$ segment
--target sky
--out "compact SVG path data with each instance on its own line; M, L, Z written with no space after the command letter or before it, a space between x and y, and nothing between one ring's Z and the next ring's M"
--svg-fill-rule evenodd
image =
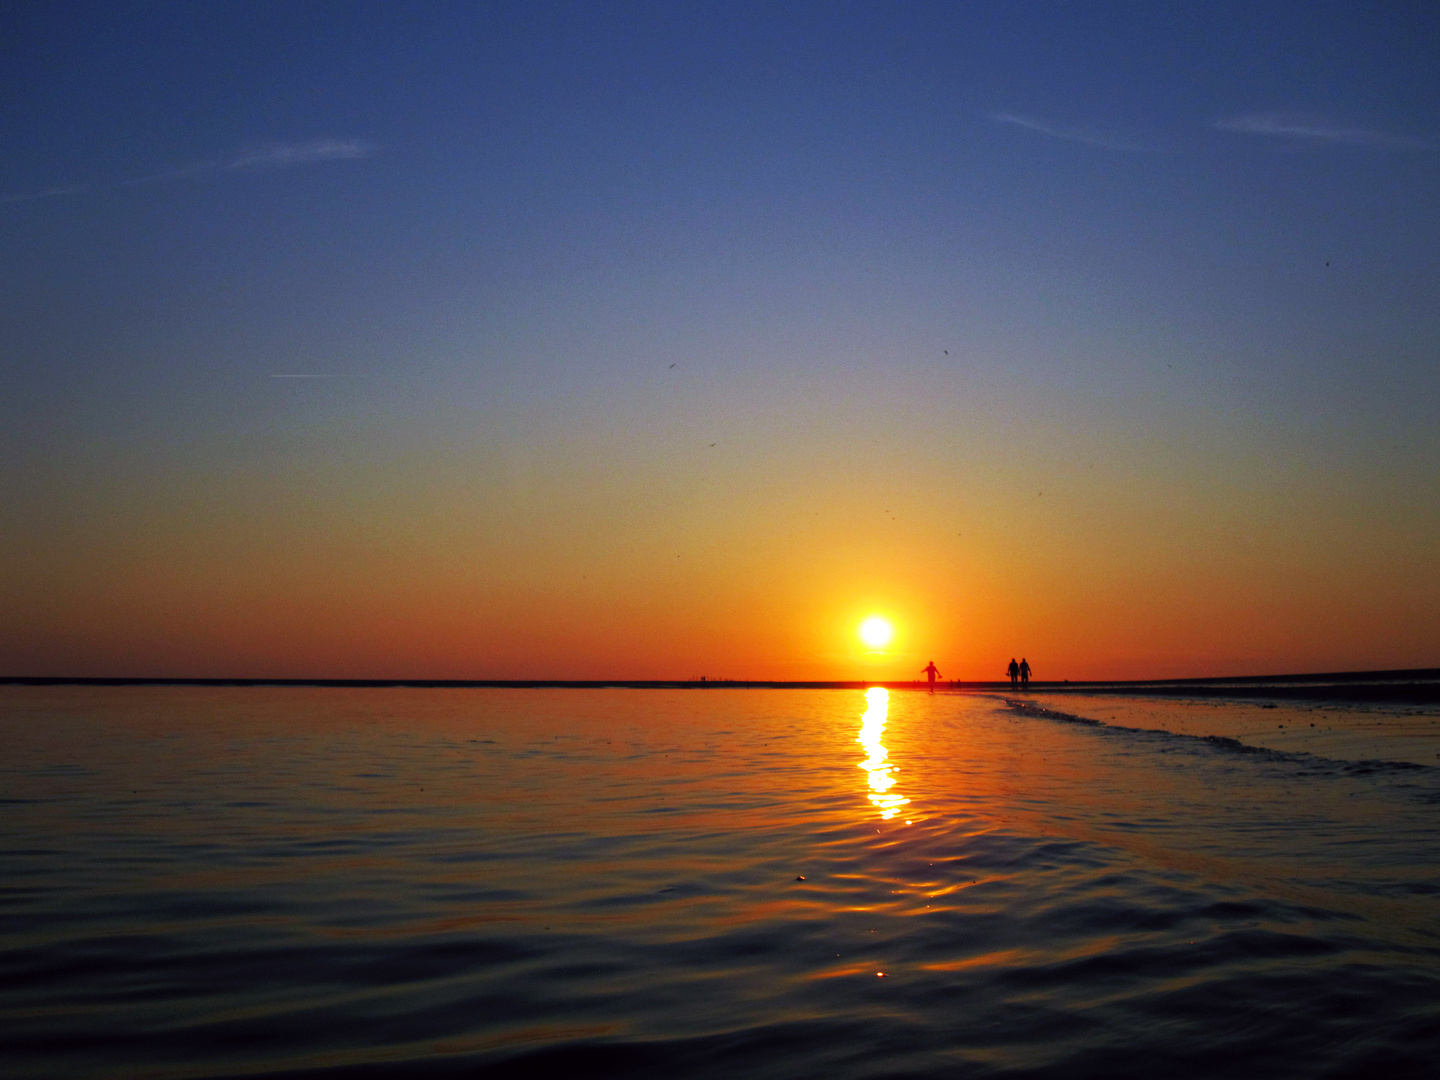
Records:
M998 679L1012 656L1027 656L1038 679L1145 678L1440 666L1440 9L1429 3L521 3L386 5L299 3L10 4L0 12L0 675L184 677L897 679L934 660L945 678ZM880 652L857 638L860 620L878 613L896 628Z

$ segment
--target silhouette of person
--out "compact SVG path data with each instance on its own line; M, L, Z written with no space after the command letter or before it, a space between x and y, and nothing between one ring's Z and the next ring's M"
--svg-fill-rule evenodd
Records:
M1019 667L1019 672L1022 688L1028 688L1031 672L1031 668L1026 659L1022 657Z
M931 660L928 664L922 671L928 676L929 692L933 694L937 678L942 675Z
M1012 689L1016 688L1020 672L1020 668L1015 659L1013 657L1007 668L1007 673L1011 681Z

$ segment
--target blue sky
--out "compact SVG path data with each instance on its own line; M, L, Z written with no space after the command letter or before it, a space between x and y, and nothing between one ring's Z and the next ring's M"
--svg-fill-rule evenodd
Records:
M1220 631L1182 633L1154 656L1127 630L1099 657L1075 653L1076 670L1263 664L1366 666L1383 654L1440 664L1440 594L1414 579L1435 552L1440 238L1440 14L1429 4L716 4L293 4L13 5L0 19L0 319L8 346L0 375L0 487L14 508L0 550L27 571L11 606L50 627L38 638L11 627L10 665L164 665L165 648L124 657L72 629L89 596L116 596L107 620L138 619L144 551L172 543L193 559L169 615L203 625L214 577L238 562L274 579L277 536L297 528L313 559L331 543L383 578L359 551L396 551L394 515L431 523L415 566L472 542L519 606L580 565L574 551L534 564L539 523L441 525L446 505L508 501L576 506L569 525L610 539L615 589L641 588L647 561L612 506L687 544L722 536L726 550L785 539L784 508L814 497L820 519L903 499L925 526L904 540L868 533L847 572L891 582L917 561L942 577L948 605L1000 590L1002 548L1057 589L1085 590L1065 551L1077 518L1009 520L1005 494L1051 478L1132 542L1133 593L1184 602L1183 580L1278 581L1303 563L1311 575L1277 592L1268 641L1226 655ZM954 497L954 518L992 522L991 547L957 553L925 492ZM1398 610L1393 639L1313 638L1314 604L1368 627ZM757 566L720 560L695 573L692 589L722 589ZM235 551L215 538L263 517L270 538ZM1256 551L1213 540L1230 516L1253 523ZM352 516L371 502L388 539L362 539ZM833 540L768 558L823 563ZM695 518L694 490L741 513ZM798 648L785 671L818 671L831 661ZM1035 609L1014 630L1040 637L1048 616ZM519 669L480 650L475 661L489 673ZM650 635L675 617L657 600Z

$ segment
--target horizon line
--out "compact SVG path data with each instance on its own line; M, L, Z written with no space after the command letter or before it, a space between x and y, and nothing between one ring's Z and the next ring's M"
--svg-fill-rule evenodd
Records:
M926 679L834 679L788 680L723 678L651 679L607 678L577 679L526 678L512 679L443 679L397 677L365 678L210 676L130 676L0 675L0 685L181 686L294 686L370 688L403 687L428 688L562 688L585 689L614 688L654 689L729 688L861 689L874 686L896 689L929 688ZM1202 686L1352 682L1440 681L1440 667L1352 671L1138 679L1032 680L1028 688L1053 690L1106 687L1123 688ZM938 688L986 690L1015 689L1005 680L939 680Z

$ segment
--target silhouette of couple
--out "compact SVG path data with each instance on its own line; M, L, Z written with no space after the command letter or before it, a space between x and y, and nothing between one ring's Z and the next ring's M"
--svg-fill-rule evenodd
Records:
M1013 688L1019 688L1028 689L1031 672L1031 668L1027 659L1023 658L1017 663L1013 657L1008 666L1007 671ZM934 692L936 680L942 676L932 659L921 672L927 675L930 694Z

